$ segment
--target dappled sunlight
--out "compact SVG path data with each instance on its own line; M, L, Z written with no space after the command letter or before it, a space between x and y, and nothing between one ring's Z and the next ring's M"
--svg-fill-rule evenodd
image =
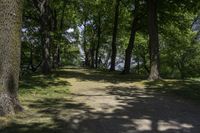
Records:
M160 131L175 130L183 130L185 132L189 132L190 130L190 129L194 128L193 125L184 123L180 123L175 121L172 121L172 120L168 122L166 122L162 120L158 121L158 130Z
M91 74L87 69L76 70L78 69L64 69L54 73L52 79L44 83L47 84L44 90L42 83L41 86L37 85L36 92L32 91L25 95L23 93L20 97L22 103L25 108L25 112L6 118L0 120L0 122L5 122L0 128L0 133L53 133L57 132L62 133L174 133L178 132L185 133L199 133L200 129L200 114L199 116L200 108L196 106L188 101L185 101L171 95L164 95L169 93L167 93L164 88L164 93L160 89L167 86L167 88L176 86L176 88L184 86L182 81L163 81L151 82L144 80L132 82L124 82L123 79L115 78L113 83L111 74L113 73L103 76L103 72L93 70ZM65 82L67 85L59 84L51 84L48 88L48 82ZM193 82L187 81L186 85L190 86Z

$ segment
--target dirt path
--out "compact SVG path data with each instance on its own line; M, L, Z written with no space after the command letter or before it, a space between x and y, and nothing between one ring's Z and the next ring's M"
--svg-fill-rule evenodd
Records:
M0 133L200 133L200 106L188 101L182 100L157 91L147 84L142 80L133 79L132 75L120 75L115 73L111 73L99 71L76 68L67 68L55 72L52 79L46 79L44 83L40 81L41 80L38 76L34 81L34 84L44 87L46 86L46 89L42 88L38 93L35 92L30 94L22 99L25 112L4 120L5 119L0 120ZM68 90L70 87L70 95Z
M142 86L131 82L113 82L107 80L106 76L102 75L91 74L86 72L82 73L84 70L77 72L77 70L69 70L71 71L75 71L79 74L75 77L72 76L68 78L68 82L70 82L71 86L71 98L74 102L84 105L78 108L73 109L68 120L70 124L67 125L67 130L72 133L200 133L200 107L178 99L170 96L166 96L158 93L151 90L146 89ZM92 79L87 79L87 77L92 76Z

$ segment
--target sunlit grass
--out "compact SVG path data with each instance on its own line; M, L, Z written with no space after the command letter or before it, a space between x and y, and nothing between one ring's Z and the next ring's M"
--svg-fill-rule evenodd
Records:
M23 78L20 82L19 93L19 98L22 105L25 111L14 116L10 115L5 117L0 117L0 132L3 133L12 132L16 132L16 128L18 133L19 132L24 132L28 129L35 124L39 126L45 125L45 126L49 125L49 129L54 123L50 115L45 115L39 111L41 111L48 108L55 109L58 107L57 106L61 106L67 102L67 98L69 91L69 84L65 79L58 77L54 76L54 74L46 76L38 74L39 75L31 75L24 77ZM12 125L12 128L5 129L1 131L1 128L6 127L10 127L8 126ZM46 103L47 105L49 100L51 104L45 106ZM56 103L57 100L59 103ZM33 130L33 132L37 132L35 131Z

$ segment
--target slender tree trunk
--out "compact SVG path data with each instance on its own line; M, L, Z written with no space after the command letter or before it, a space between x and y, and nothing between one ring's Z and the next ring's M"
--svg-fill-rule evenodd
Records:
M93 68L95 67L95 47L93 41L90 48L90 56L91 58L90 67Z
M98 33L97 37L98 35L98 40L96 50L96 55L95 58L96 56L95 63L95 67L98 68L98 63L99 51L100 47L101 35L101 16L99 12L98 19L98 31L97 35Z
M135 17L132 22L132 25L130 38L128 46L125 52L125 61L123 74L127 74L130 73L130 68L132 56L132 50L133 52L135 38L136 32L137 19Z
M83 38L83 48L85 56L84 66L89 67L90 67L90 58L89 60L90 51L88 50L86 44L87 46L86 34L87 30L86 32L86 25L87 19L84 20L84 25Z
M51 69L50 51L50 27L49 23L50 19L49 20L50 15L49 4L49 0L43 0L41 4L40 5L40 11L41 15L40 17L41 23L40 21L41 27L41 43L43 47L42 50L42 61L43 59L42 66L42 70L43 74L47 74L50 73Z
M159 42L158 33L157 16L157 0L147 0L148 8L148 20L149 36L149 43L150 59L150 71L149 80L156 80L160 78L160 74L159 69L160 65L159 48Z
M113 31L112 46L112 51L111 60L111 64L110 71L115 71L115 65L117 53L117 46L116 42L117 38L118 26L119 12L120 0L116 0L115 15L114 26Z
M0 0L0 114L1 116L9 114L13 114L19 111L23 110L19 102L17 94L18 88L19 75L20 67L20 41L21 37L20 32L21 28L22 6L22 0Z
M138 55L137 60L137 66L138 76L140 73L140 59Z

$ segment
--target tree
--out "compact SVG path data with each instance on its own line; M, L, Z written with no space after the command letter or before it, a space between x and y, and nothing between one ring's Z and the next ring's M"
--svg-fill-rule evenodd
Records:
M157 0L147 0L148 12L148 24L149 40L149 44L150 60L150 71L149 80L156 80L160 78L160 74L159 70L160 64L159 45L158 31L157 18Z
M116 43L118 28L118 22L119 14L120 0L116 0L115 10L115 14L114 25L113 31L112 46L112 50L111 61L111 65L110 69L111 71L115 71L115 66L117 51L117 47Z
M43 74L48 74L51 70L51 65L50 67L51 62L50 57L50 22L51 18L50 18L51 16L50 7L49 3L50 4L49 0L43 0L41 1L37 0L33 0L35 6L38 10L40 13L39 19L40 21L40 28L41 36L42 52L42 70Z
M128 74L130 71L132 53L134 46L135 39L136 33L138 29L138 10L137 12L139 5L136 1L134 4L134 6L135 8L133 12L133 17L131 27L131 31L130 36L129 43L126 49L125 54L125 60L123 74Z
M0 17L1 15L0 22L0 115L14 114L15 113L23 110L19 102L17 94L18 88L19 75L20 67L20 36L22 12L22 0L0 0Z

